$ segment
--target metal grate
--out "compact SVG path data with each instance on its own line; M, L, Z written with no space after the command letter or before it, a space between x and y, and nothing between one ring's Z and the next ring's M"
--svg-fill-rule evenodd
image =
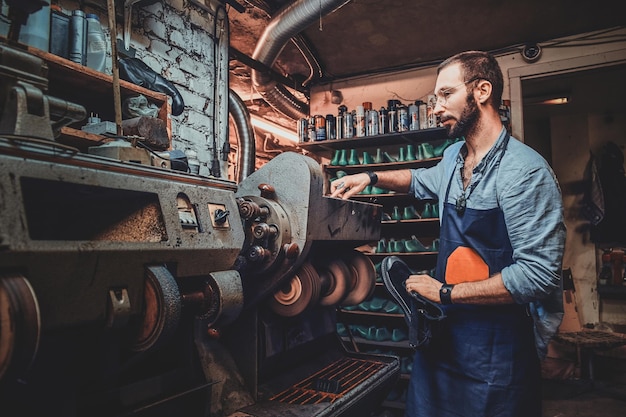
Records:
M380 370L385 367L385 363L368 360L348 358L344 358L330 364L316 373L297 383L291 387L269 399L285 403L302 405L309 404L315 404L325 402L333 402L348 393L355 387Z

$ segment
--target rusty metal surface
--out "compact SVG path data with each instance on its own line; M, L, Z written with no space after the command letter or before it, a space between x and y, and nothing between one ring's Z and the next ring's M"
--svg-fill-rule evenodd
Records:
M228 227L213 228L208 204L221 204L231 213L238 213L233 193L235 184L148 167L136 166L83 155L73 155L58 148L0 138L0 218L3 225L0 234L0 269L22 269L40 300L44 328L74 325L78 323L101 322L106 318L106 295L111 287L128 289L133 316L141 313L144 270L146 265L174 264L177 279L231 269L244 242L244 233L241 222L233 219ZM191 202L201 226L200 230L182 227L177 200L182 193Z
M558 333L554 336L556 340L563 343L584 348L605 348L607 349L616 347L626 345L626 335L623 334L589 329L577 332L572 332Z
M346 357L330 364L316 373L299 382L288 389L270 398L270 400L278 401L293 404L314 404L322 402L334 402L347 394L363 381L369 378L377 372L381 370L387 365L383 362L350 358ZM331 380L336 389L331 388Z

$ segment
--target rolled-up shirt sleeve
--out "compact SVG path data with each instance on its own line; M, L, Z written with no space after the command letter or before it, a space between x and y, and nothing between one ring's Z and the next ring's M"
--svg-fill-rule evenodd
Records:
M521 177L511 178L497 191L502 194L499 201L503 210L511 244L513 249L513 263L501 271L503 282L515 301L520 304L543 299L559 287L562 268L562 259L566 233L563 218L563 208L560 190L551 169L547 166L528 167Z

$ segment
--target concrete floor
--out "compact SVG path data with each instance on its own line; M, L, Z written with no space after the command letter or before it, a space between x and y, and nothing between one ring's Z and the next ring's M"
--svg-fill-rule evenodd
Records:
M586 381L576 380L560 381L544 380L543 417L623 417L626 413L626 377L622 376L611 380L596 380L595 386Z

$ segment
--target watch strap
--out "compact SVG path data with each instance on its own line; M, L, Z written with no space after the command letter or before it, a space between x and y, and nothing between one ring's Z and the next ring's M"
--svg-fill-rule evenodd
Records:
M375 185L378 181L378 177L376 173L372 171L366 171L366 173L369 177L370 179L370 183L368 184L372 186Z
M440 296L441 304L446 305L452 304L451 293L454 286L453 284L446 284L444 283L441 287L439 291Z

